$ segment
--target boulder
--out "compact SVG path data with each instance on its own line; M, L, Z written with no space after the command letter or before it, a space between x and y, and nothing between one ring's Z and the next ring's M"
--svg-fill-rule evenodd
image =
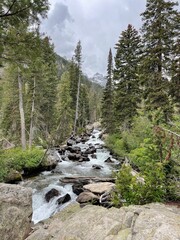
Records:
M92 165L92 168L98 170L102 169L103 167L103 166L96 164Z
M111 182L97 182L99 183L95 183L84 185L83 187L84 189L96 194L102 194L106 192L111 192L115 186L115 184Z
M67 146L66 150L67 150L72 153L80 154L81 152L81 148L77 146Z
M89 203L87 202L95 203L99 203L99 197L94 194L90 192L83 192L81 193L80 193L76 200L77 202L81 204L84 203Z
M61 212L54 215L51 219L44 221L44 224L39 225L35 231L25 240L45 240L52 239L52 235L54 240L93 240L91 239L100 240L171 240L176 240L180 239L180 209L167 206L160 204L148 204L143 206L135 206L123 207L119 209L113 207L108 209L98 206L88 205L83 208L79 209L77 205L71 205Z
M71 146L75 144L76 143L75 140L71 139L68 139L67 142L67 146Z
M45 194L45 198L48 203L52 198L54 198L55 196L59 196L60 194L58 190L53 188L54 189L52 189Z
M79 138L76 138L76 144L80 143L81 142L81 138L77 137Z
M63 204L71 200L71 197L68 193L63 196L59 198L58 197L57 204L59 205Z
M74 185L73 183L72 189L75 194L78 195L84 191L83 186L83 184L81 183L75 183Z
M92 154L91 157L91 158L96 159L97 159L97 158L96 154Z
M18 185L5 184L1 183L0 186L0 239L3 240L21 240L25 239L28 235L31 229L31 225L32 205L32 190L29 188L25 188Z
M83 155L79 161L80 162L86 161L90 161L89 157L84 156Z
M60 149L56 149L60 155L64 155L65 153L65 148L58 148Z
M96 148L93 146L91 146L87 149L86 149L84 153L87 154L92 154L96 152Z
M79 161L81 158L81 154L71 153L69 154L68 155L69 160L74 161Z
M57 165L58 164L57 159L54 155L50 154L48 154L46 159L42 164L42 169L45 170L49 171L55 168Z

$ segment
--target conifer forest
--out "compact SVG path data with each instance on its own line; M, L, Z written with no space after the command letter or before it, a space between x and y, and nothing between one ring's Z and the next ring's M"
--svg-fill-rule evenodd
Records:
M0 6L0 182L6 182L10 173L15 170L20 172L29 167L38 167L47 150L55 146L61 146L72 136L81 136L86 130L86 126L95 122L100 122L106 147L119 159L125 159L114 173L116 188L113 198L113 203L117 206L155 202L180 201L180 15L178 2L169 0L146 0L145 10L140 14L141 26L137 30L130 21L127 26L119 35L118 40L114 46L109 46L109 52L106 58L106 66L105 87L93 81L85 73L83 67L84 56L81 38L76 44L71 58L67 59L57 54L51 37L41 32L41 21L47 18L50 7L48 0L0 0ZM144 184L136 180L136 177L131 174L132 169L136 171L143 180ZM101 44L112 31L108 27Z

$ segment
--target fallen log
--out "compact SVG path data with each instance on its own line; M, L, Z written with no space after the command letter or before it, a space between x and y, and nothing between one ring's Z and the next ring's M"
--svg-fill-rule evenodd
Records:
M65 183L83 183L81 184L85 183L84 184L90 183L103 182L110 182L114 183L115 182L115 178L106 178L92 177L80 176L77 176L73 177L66 177L59 179L60 182Z

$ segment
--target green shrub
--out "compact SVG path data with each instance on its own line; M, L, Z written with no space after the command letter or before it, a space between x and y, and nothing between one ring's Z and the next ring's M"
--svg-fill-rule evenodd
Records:
M23 168L34 168L38 166L43 155L44 154L42 149L36 148L30 149L23 151L19 148L12 148L14 149L2 150L0 152L0 181L2 182L5 178L10 170L11 169L13 169L19 171L23 170Z
M154 162L153 164L149 164L149 166L147 166L147 171L146 171L138 177L144 177L144 183L140 182L136 176L133 176L131 172L132 168L128 166L123 165L119 172L116 175L116 187L113 201L116 206L135 204L144 204L154 202L163 202L166 195L165 176L162 165Z

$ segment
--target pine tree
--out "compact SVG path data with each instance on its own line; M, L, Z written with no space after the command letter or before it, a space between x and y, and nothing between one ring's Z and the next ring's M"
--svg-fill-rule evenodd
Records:
M177 112L180 113L180 39L177 39L173 47L173 55L171 67L170 72L171 79L170 86L170 94L172 98L173 102L174 103L176 108L177 108Z
M126 30L121 33L119 40L115 48L116 50L114 76L114 79L116 83L115 96L115 111L116 123L117 127L130 128L132 121L133 117L137 114L137 109L140 98L139 80L138 75L138 68L140 59L141 49L141 41L137 31L133 26L129 24Z
M74 59L75 57L75 63L77 67L77 74L76 76L78 80L77 83L78 83L77 85L76 102L75 114L74 127L74 132L75 134L77 130L77 126L79 115L79 101L80 95L81 79L81 57L82 59L81 50L82 52L81 42L79 41L77 45L75 50L75 54Z
M58 95L56 107L57 111L57 129L55 138L58 143L61 143L67 139L70 135L73 129L74 112L73 111L71 107L72 99L70 93L70 75L68 71L66 72L64 72L61 77L61 80L58 86Z
M107 82L104 91L102 101L102 126L105 127L105 128L108 133L112 133L114 129L114 116L113 109L113 88L114 90L113 81L113 61L112 52L110 48L108 57L107 74Z
M145 88L144 95L146 102L147 109L152 111L158 109L163 113L164 119L167 122L171 114L171 108L168 95L169 83L167 76L169 69L171 65L171 58L172 50L177 33L177 25L178 27L177 17L178 13L175 7L177 3L171 1L159 0L147 0L146 9L144 13L142 13L143 19L143 24L142 29L144 44L144 55L142 65L142 82Z

